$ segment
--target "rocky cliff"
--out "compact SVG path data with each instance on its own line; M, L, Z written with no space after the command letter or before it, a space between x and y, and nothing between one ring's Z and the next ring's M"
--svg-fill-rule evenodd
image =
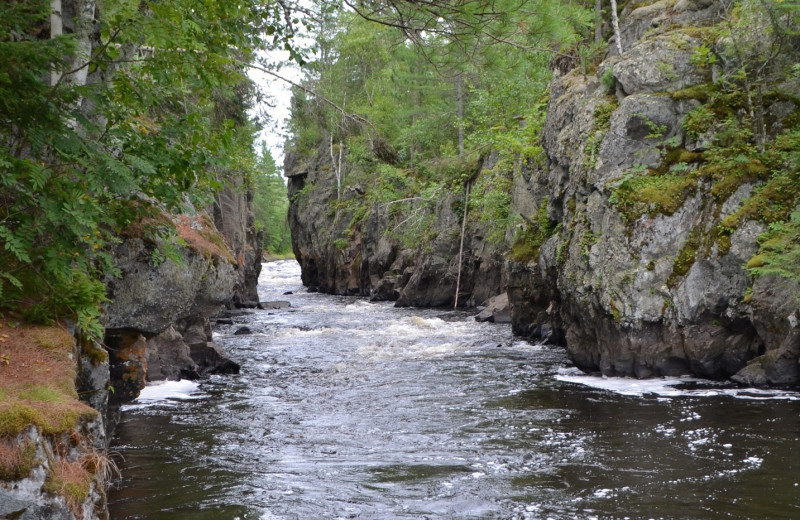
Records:
M238 365L227 358L213 341L209 321L223 306L248 301L256 286L251 281L253 269L243 261L256 249L247 240L246 227L227 224L232 237L233 248L208 217L201 214L197 216L184 215L175 218L176 228L185 245L177 247L178 259L162 258L153 252L164 247L135 237L128 238L118 246L115 257L122 276L109 282L110 303L108 307L105 342L111 357L111 383L115 389L111 404L117 405L134 399L148 381L186 378L195 379L208 374L238 372ZM219 216L220 221L247 223L246 206L229 203Z
M543 140L546 163L517 180L524 188L515 191L515 208L523 213L545 202L549 216L561 229L542 243L538 257L509 268L509 283L516 331L527 335L543 324L563 330L571 359L582 369L610 375L643 377L691 373L710 378L731 378L748 384L798 384L797 283L768 276L754 279L745 267L759 248L757 237L767 228L758 214L747 213L748 203L767 178L760 163L742 156L737 166L728 165L719 155L740 153L727 135L747 111L740 93L719 88L719 82L730 73L723 60L703 63L699 49L719 49L725 45L719 26L723 17L722 2L682 0L678 2L644 2L623 11L623 55L612 52L599 64L596 75L574 70L553 79ZM800 106L790 97L775 95L765 101L764 112L774 115L768 123L773 138L783 131ZM705 124L694 126L699 114L709 114Z
M443 192L442 196L429 201L396 199L378 203L371 202L360 185L351 186L342 194L338 210L330 210L337 202L336 179L322 154L305 162L287 153L284 169L289 180L289 218L295 255L301 265L303 284L322 292L368 296L375 300L391 300L402 306L453 306L457 285L459 285L459 305L475 306L499 292L503 284L503 257L498 248L487 240L492 225L482 222L469 221L465 230L459 280L459 257L464 193ZM393 210L402 204L406 206L401 213Z
M460 303L475 305L507 288L516 333L565 345L578 368L607 375L643 377L689 374L759 385L797 385L800 379L799 285L789 278L765 274L755 278L748 267L758 266L759 238L773 221L787 221L796 203L795 167L784 152L796 145L785 143L800 114L797 83L778 76L742 80L741 70L759 62L762 72L776 64L760 46L769 46L771 36L755 41L751 34L775 21L730 15L727 3L702 0L627 2L621 13L621 56L613 42L599 62L577 66L579 59L556 63L541 141L542 155L507 172L508 186L491 181L512 198L510 225L502 239L486 240L493 230L491 220L467 218ZM373 184L350 182L338 195L334 169L322 149L312 158L287 155L285 170L289 182L294 250L306 285L328 292L394 300L400 305L452 305L455 290L465 184L438 193L426 207L417 196L369 199ZM490 158L483 158L475 173L467 169L462 177L476 183L498 173ZM404 237L396 232L410 219L424 222Z
M0 518L19 518L25 520L107 518L105 492L115 466L106 453L108 437L115 424L120 405L135 398L148 381L185 378L194 379L214 373L237 373L239 368L213 341L209 319L223 307L257 303L256 288L260 254L246 192L223 193L215 213L224 234L204 215L174 217L174 223L182 240L169 255L163 254L170 246L131 234L115 250L115 260L122 276L108 281L110 300L107 310L105 345L81 339L59 327L33 328L0 322L11 333L2 335L3 349L0 358L0 391L5 397L0 409Z
M230 184L218 193L212 208L215 226L225 240L236 261L236 274L237 280L234 287L234 295L226 306L233 307L255 307L259 301L257 290L258 278L261 270L262 252L262 238L260 233L256 231L253 206L254 202L253 190L239 177L230 178Z
M31 520L107 518L105 491L113 475L114 465L105 454L106 438L104 419L108 397L109 359L103 347L93 342L79 339L65 325L41 326L25 325L6 318L0 321L3 330L0 353L0 433L0 518Z

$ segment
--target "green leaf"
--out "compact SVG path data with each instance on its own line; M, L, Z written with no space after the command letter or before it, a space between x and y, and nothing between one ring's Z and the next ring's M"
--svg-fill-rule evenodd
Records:
M25 242L21 238L6 227L0 224L0 238L4 240L5 244L5 249L12 253L18 260L27 263L31 263L29 252L31 244Z

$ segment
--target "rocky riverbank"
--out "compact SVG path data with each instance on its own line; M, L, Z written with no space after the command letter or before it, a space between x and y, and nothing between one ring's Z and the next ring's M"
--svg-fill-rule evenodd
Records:
M134 399L147 382L168 379L196 379L217 373L238 373L239 367L212 339L210 320L223 308L257 307L258 301L256 287L261 265L260 237L254 232L251 193L233 186L221 192L218 204L206 213L171 217L182 241L173 245L180 258L161 258L153 252L166 246L141 237L135 230L120 243L113 256L122 276L108 281L109 297L104 344L78 339L64 326L32 327L5 320L0 338L0 390L5 399L0 407L0 518L31 520L107 518L105 490L114 474L115 465L105 451L118 417L119 406Z
M329 293L369 295L373 299L396 300L398 305L442 306L453 305L460 273L459 305L475 306L494 295L508 292L514 330L521 335L565 345L573 362L583 370L613 376L647 377L686 374L731 379L749 385L797 385L800 381L800 343L798 299L800 285L787 277L753 276L754 259L772 211L787 217L793 205L777 194L770 200L772 178L763 162L785 160L779 151L754 159L744 156L736 140L749 135L750 94L729 86L737 68L723 3L706 0L627 3L621 13L621 56L613 43L598 64L579 66L579 59L556 62L541 140L542 154L536 161L520 161L504 173L509 182L501 187L502 170L491 154L462 167L463 188L439 191L426 207L423 195L384 201L367 190L364 172L340 189L326 148L312 157L287 154L285 168L290 190L290 218L294 248L306 285ZM778 142L796 119L800 106L796 84L777 82L760 95L765 142ZM462 218L467 189L482 184L500 188L511 200L511 227L497 231L490 218ZM397 232L410 221L420 223L410 232Z

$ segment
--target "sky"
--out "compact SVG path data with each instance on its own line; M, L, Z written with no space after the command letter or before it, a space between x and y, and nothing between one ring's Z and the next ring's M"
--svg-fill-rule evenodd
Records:
M270 150L278 168L282 169L284 154L283 146L286 137L285 124L290 115L291 97L291 86L285 82L267 74L262 71L250 68L248 75L266 96L261 102L257 102L250 114L254 116L265 113L270 115L270 122L261 130L257 146L257 152L261 149L261 142L265 142ZM282 50L273 50L260 53L258 57L259 63L290 81L300 83L304 73L297 64L290 60L289 52ZM310 46L313 42L309 37L297 36L296 43L300 46ZM281 64L279 69L276 69L277 64Z

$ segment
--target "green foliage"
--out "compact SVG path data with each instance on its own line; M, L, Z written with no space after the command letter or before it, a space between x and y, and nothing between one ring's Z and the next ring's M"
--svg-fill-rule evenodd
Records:
M511 205L512 180L508 172L486 171L480 174L472 189L469 202L469 213L476 221L487 224L486 228L490 230L486 238L490 243L497 244L501 243L505 237L505 232L509 224Z
M546 197L542 202L535 216L535 220L528 221L528 226L518 233L508 256L512 261L526 264L532 261L538 261L540 247L556 232L556 224L549 219L547 210L548 204L548 200Z
M702 227L696 227L691 232L686 242L673 263L673 270L667 280L667 285L671 287L675 287L679 279L687 274L699 256L705 256L698 253L701 247Z
M712 49L705 42L699 46L693 48L693 52L690 58L690 63L700 68L707 69L714 65L717 61L717 58Z
M273 255L285 254L291 251L291 238L287 220L287 214L289 202L287 195L287 188L268 149L263 145L258 164L253 175L254 201L253 199L256 229L263 234L263 246L266 252Z
M235 3L209 0L199 10L195 1L183 0L147 4L147 10L128 0L111 0L98 6L96 19L75 18L75 33L50 38L46 28L51 4L46 0L32 0L0 9L0 214L0 294L3 308L16 310L32 321L47 322L59 317L71 318L86 334L100 335L100 308L106 298L102 280L116 273L109 252L123 232L142 222L168 212L207 206L228 175L243 175L248 166L254 128L247 121L248 89L242 66L257 49L287 44L293 30L279 10L256 2ZM172 250L162 248L152 252L155 264L170 256ZM91 56L80 50L99 34ZM156 233L170 235L164 228Z
M743 183L763 181L753 192L751 196L733 213L719 222L726 234L730 234L745 220L756 220L769 224L787 221L800 196L800 130L795 129L778 137L763 153L759 153L753 144L747 142L739 143L734 146L719 149L710 155L712 166L707 171L711 173L717 181L715 188L715 194L721 201Z
M343 148L344 187L356 187L362 196L330 201L329 215L349 219L348 233L352 234L368 215L385 210L389 219L388 233L412 248L432 239L431 223L438 203L449 201L457 212L463 211L462 199L466 183L473 183L469 211L471 222L492 223L489 240L502 241L509 221L511 174L538 161L541 155L540 134L544 119L553 50L572 45L588 32L590 12L578 4L543 0L521 3L501 1L492 6L503 14L474 32L449 33L455 23L474 21L478 2L436 3L421 11L404 2L388 5L373 13L376 20L394 20L393 25L414 25L423 11L429 14L448 4L448 17L430 19L423 36L366 21L350 12L332 13L323 20L316 33L317 59L310 66L303 84L318 95L299 89L294 91L288 148L301 159L331 162L329 150ZM492 151L494 170L478 174L483 160ZM323 96L345 110L352 118L323 100ZM337 168L319 170L332 177ZM398 21L398 9L409 11ZM501 40L514 45L498 45ZM339 236L327 236L331 242Z
M716 119L715 114L705 105L701 105L688 113L683 121L683 128L689 138L696 139L702 134L707 132Z
M679 209L690 195L696 191L698 185L699 173L690 166L703 161L705 155L678 148L663 152L662 164L657 168L651 169L641 166L633 169L613 184L613 191L609 199L626 220L633 221L646 214L652 217L659 214L670 215Z
M748 270L755 275L774 275L800 282L800 207L791 213L789 221L772 223L769 230L759 237L759 252L747 264Z
M615 90L616 85L616 81L613 75L613 68L608 68L601 77L600 81L604 88L607 94L613 94Z
M619 106L619 102L615 96L611 95L607 95L605 99L596 105L594 111L594 123L593 130L590 134L587 140L585 166L589 168L594 168L596 164L600 145L610 127L610 120L613 113Z

